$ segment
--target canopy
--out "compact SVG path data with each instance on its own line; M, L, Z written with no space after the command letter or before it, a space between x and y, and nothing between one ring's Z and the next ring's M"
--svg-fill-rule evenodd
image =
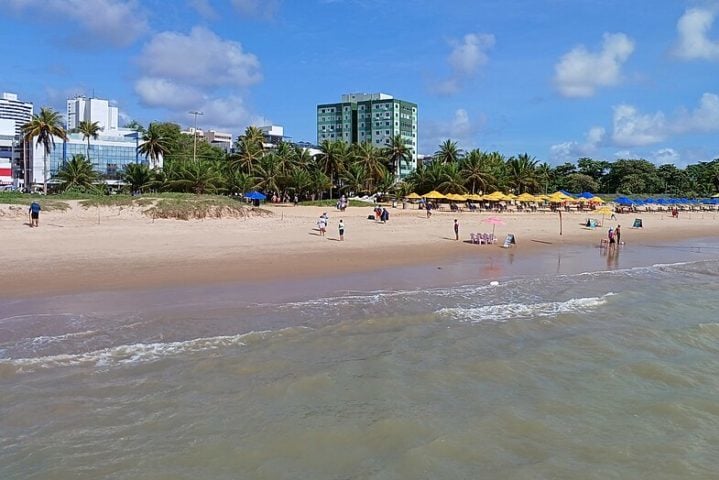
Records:
M485 195L482 199L489 201L503 201L510 200L510 198L500 191L496 191L491 194Z
M594 196L592 193L588 192L581 192L577 197L577 198L584 199L590 199L594 197Z
M418 199L423 198L417 194L418 193L412 192L404 197L404 198L413 199Z
M554 197L555 198L561 198L564 200L571 200L574 198L565 192L561 190L550 195L550 198Z
M481 201L483 198L481 195L477 194L470 194L465 197L469 200L477 201Z
M614 201L618 204L624 206L630 206L634 204L635 202L627 197L625 196L619 196L621 197L617 197Z
M467 200L467 197L463 195L451 193L450 193L445 196L445 197L450 200L455 201L462 201L462 202Z
M588 200L590 204L591 203L595 203L600 204L605 203L605 202L601 197L595 196Z
M446 196L435 190L423 195L424 198L433 199L444 199L447 197Z
M536 202L537 198L534 196L528 193L523 193L516 198L517 201L522 202Z
M252 191L254 192L247 193L243 196L248 199L253 200L264 200L266 199L266 195L256 191Z
M613 211L610 207L606 206L605 206L601 208L597 210L596 209L596 213L604 215L608 215L613 213Z

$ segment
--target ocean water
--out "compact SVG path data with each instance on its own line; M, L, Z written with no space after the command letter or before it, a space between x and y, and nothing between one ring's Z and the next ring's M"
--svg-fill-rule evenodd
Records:
M248 294L230 286L194 290L57 297L40 304L22 300L0 301L4 314L0 315L0 479L7 479L523 479L719 479L719 261L710 244L701 251L655 250L650 256L672 258L670 263L647 262L647 252L622 251L622 260L610 262L597 250L563 253L564 268L554 270L556 253L526 261L539 266L532 274L514 275L512 259L492 260L492 275L466 276L467 265L441 268L442 274L396 288L384 288L339 289L337 282L288 294ZM418 272L394 271L386 278L405 278ZM589 255L600 268L583 269Z

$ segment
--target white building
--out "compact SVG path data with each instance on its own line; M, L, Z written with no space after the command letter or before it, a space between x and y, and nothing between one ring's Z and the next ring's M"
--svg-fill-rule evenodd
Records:
M17 94L4 92L0 95L0 119L15 120L15 133L19 138L22 134L22 126L29 122L32 118L33 114L33 105L34 104L18 100Z
M97 122L100 127L103 131L118 130L118 121L119 115L117 107L111 106L108 100L78 96L67 100L67 130L70 131L78 127L82 121Z
M23 153L22 134L22 127L33 119L33 104L19 100L16 94L4 92L0 96L0 185L12 185L17 188L24 184L22 177Z
M159 158L156 165L150 165L148 160L138 152L138 147L143 143L141 134L135 130L118 127L118 107L110 106L109 101L95 98L76 97L68 100L67 140L54 137L55 146L47 157L48 179L50 183L61 167L75 155L85 155L106 183L119 183L124 169L128 164L139 163L146 163L152 168L163 168L163 158ZM44 148L35 138L33 144L32 183L41 184L44 178ZM72 132L83 121L98 122L101 128L97 139L90 139L88 148L88 140L80 133Z

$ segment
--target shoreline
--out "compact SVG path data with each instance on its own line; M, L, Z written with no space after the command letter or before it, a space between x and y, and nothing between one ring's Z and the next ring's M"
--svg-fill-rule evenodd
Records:
M40 228L32 229L23 225L25 217L0 216L0 228L4 233L7 258L16 259L3 269L8 280L0 291L0 298L12 299L89 292L124 291L192 286L273 284L279 282L318 281L355 274L370 275L398 269L442 268L459 263L481 259L498 263L509 255L534 256L575 248L597 247L609 227L624 223L622 240L633 248L668 243L672 245L717 237L719 226L716 212L691 212L677 220L660 213L622 214L617 222L605 220L604 227L588 230L580 224L591 212L563 214L563 236L558 236L559 222L556 213L519 213L499 215L506 223L496 227L497 245L478 245L469 243L469 233L493 230L483 219L494 214L437 212L428 220L422 211L392 209L389 223L379 224L366 219L370 208L352 207L343 212L331 211L327 239L320 238L314 222L324 209L317 207L269 206L274 216L244 219L180 220L153 220L143 216L138 209L110 207L85 209L74 204L68 212L48 212L41 216ZM337 241L336 224L341 217L348 227L344 242ZM508 249L500 248L506 233L515 233L518 244ZM460 221L460 241L454 241L452 227L454 217ZM644 229L627 228L636 216L644 219Z

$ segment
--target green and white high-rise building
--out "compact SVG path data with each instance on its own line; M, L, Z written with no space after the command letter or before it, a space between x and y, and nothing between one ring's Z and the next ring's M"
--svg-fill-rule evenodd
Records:
M318 144L325 140L343 140L348 143L358 143L369 142L379 148L384 148L395 135L401 135L411 154L410 163L401 162L398 174L401 179L415 169L417 164L418 126L418 110L416 104L394 98L393 96L381 93L352 93L342 95L341 102L330 104L318 104L317 109L317 140Z

